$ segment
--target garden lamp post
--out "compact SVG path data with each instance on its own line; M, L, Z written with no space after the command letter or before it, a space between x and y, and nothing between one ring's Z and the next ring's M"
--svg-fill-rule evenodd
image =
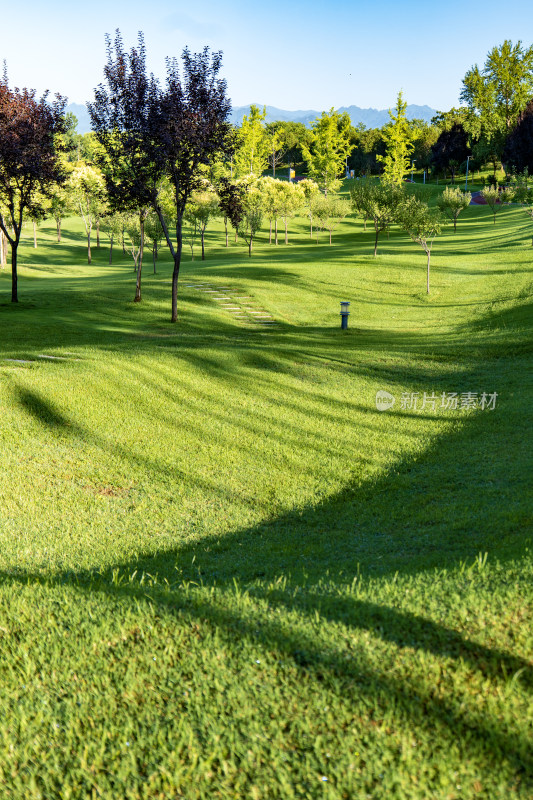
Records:
M341 309L341 313L340 311L341 319L341 329L345 331L348 327L348 317L350 313L348 310L348 307L351 303L347 301L340 301Z

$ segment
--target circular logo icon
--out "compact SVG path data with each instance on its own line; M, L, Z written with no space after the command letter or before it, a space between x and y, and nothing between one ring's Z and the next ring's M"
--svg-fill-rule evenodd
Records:
M395 397L387 391L383 390L379 390L376 394L376 408L380 411L384 411L388 410L392 408L395 402Z

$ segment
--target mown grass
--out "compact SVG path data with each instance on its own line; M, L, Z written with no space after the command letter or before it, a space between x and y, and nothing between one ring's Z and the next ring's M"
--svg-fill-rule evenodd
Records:
M9 274L0 275L1 530L0 633L0 779L7 798L439 798L531 798L532 670L531 310L532 290L530 232L519 208L502 208L495 227L489 210L471 207L436 243L432 260L432 294L425 296L425 255L396 230L382 240L375 260L372 233L350 219L343 223L329 248L325 235L310 243L304 220L292 222L289 246L268 247L263 232L250 260L243 245L224 247L219 226L209 234L206 262L185 260L181 282L178 326L169 325L170 264L161 258L156 276L146 262L142 304L134 304L132 266L118 254L110 267L104 247L87 267L79 221L68 221L62 245L54 243L52 225L42 225L38 249L23 245L19 307L8 304ZM276 330L240 324L211 297L185 285L196 280L245 292L279 321ZM495 410L401 409L401 394L498 392ZM397 397L392 410L378 412L374 396L382 388ZM350 329L339 330L339 300L351 300Z

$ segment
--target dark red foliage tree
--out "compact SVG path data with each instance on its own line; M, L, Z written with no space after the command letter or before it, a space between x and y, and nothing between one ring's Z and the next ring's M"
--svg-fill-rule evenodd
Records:
M47 102L48 92L38 101L34 90L9 88L6 71L0 81L0 201L2 209L0 216L0 228L8 239L11 249L12 279L12 302L18 302L17 269L17 253L25 214L34 218L44 216L43 200L52 196L55 187L65 179L59 156L58 134L65 132L64 108L67 100L58 94L52 103Z
M508 172L513 166L517 172L523 172L527 168L530 175L533 174L533 100L531 100L519 117L516 126L507 138L503 153L502 159Z
M461 123L454 123L449 130L443 130L436 142L432 147L430 159L433 169L440 171L450 170L453 184L455 180L455 174L459 166L464 162L471 153L468 143L468 135Z
M233 147L230 123L226 120L232 108L226 94L226 81L217 77L221 67L221 53L210 54L207 47L200 53L193 54L186 48L182 54L182 75L176 59L167 59L167 76L165 89L161 88L155 78L146 72L146 56L142 34L139 35L139 46L126 55L120 34L117 30L113 48L108 37L108 60L103 72L107 83L96 88L94 102L88 105L94 131L107 153L107 166L104 170L111 197L117 197L119 202L135 202L139 208L145 201L149 201L158 215L174 262L172 281L172 322L177 321L177 289L182 251L182 222L186 204L193 190L201 186L201 168L220 156L230 155ZM159 185L164 176L170 182L174 204L175 244L172 238L159 201Z

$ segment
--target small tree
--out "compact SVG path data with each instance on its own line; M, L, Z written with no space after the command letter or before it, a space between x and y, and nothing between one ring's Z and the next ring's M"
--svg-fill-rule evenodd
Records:
M400 90L397 99L395 113L389 109L390 122L382 129L382 137L386 146L386 155L376 155L376 160L383 163L383 178L386 182L400 186L403 181L405 174L410 170L410 154L414 148L412 141L413 133L406 118L407 103L403 99L403 95Z
M338 196L318 196L312 200L314 215L321 229L329 231L329 244L332 245L332 232L350 212L350 206L349 202L339 197ZM318 242L318 234L317 236L317 244Z
M396 214L396 221L411 238L415 242L424 250L427 256L427 293L430 294L430 265L431 251L435 237L441 232L441 223L440 216L437 212L415 196L407 196L398 207Z
M481 192L482 197L485 199L486 203L490 208L493 214L494 225L496 222L496 215L503 205L504 204L510 202L514 196L514 190L510 188L499 191L496 186L489 186L484 188Z
M164 231L159 218L156 213L152 210L148 215L145 222L145 235L149 242L150 241L152 246L153 268L154 275L156 273L156 261L160 244L164 239Z
M47 103L47 93L38 101L33 90L9 88L6 70L0 83L0 201L3 211L0 217L0 228L11 247L12 280L11 285L11 302L18 302L18 287L17 254L25 215L38 215L44 212L43 201L52 196L55 187L66 179L59 155L59 135L65 132L64 108L67 101L58 95L53 103Z
M267 126L269 151L268 162L273 171L273 177L275 178L276 167L281 166L286 151L283 140L282 131L275 129L270 131Z
M50 210L56 224L57 238L57 242L61 243L61 228L62 220L69 208L69 200L67 192L63 186L57 186L51 199Z
M397 207L403 195L400 188L390 183L381 184L366 180L360 180L353 183L350 189L352 207L357 215L363 217L366 225L366 219L372 219L375 231L374 256L377 256L377 250L379 234L388 229L394 221Z
M312 200L320 194L320 190L317 183L310 179L305 179L299 182L299 187L303 192L308 211L308 214L310 222L310 236L312 239L313 231L313 219Z
M109 212L102 217L102 228L109 238L109 264L112 265L112 257L114 240L122 235L125 240L125 222L124 215L118 212Z
M194 220L200 234L201 242L202 260L205 260L205 245L204 240L206 227L211 219L216 216L219 210L219 203L216 195L213 191L207 190L197 191L192 194L188 205L186 211L189 223Z
M80 162L73 170L68 181L69 195L71 199L73 210L79 211L85 225L87 240L88 264L91 264L92 257L91 248L91 240L92 230L96 219L102 216L105 197L105 182L102 173L97 168Z
M453 222L454 228L454 232L456 232L456 225L458 217L463 210L467 208L470 204L472 196L470 192L463 193L459 188L446 187L444 191L439 197L437 201L437 207Z
M278 205L280 216L284 219L285 235L285 244L288 245L288 219L295 216L304 203L305 199L304 193L299 184L295 184L283 181L276 181L276 192L278 196ZM277 227L276 229L276 244L277 242Z
M275 230L275 244L278 245L278 227L277 222L281 212L281 194L278 190L279 181L268 176L263 176L257 183L257 187L261 194L263 211L269 222L269 244L272 244L272 227L274 222Z
M243 199L243 214L241 223L238 229L239 235L244 239L248 246L248 254L251 258L254 238L261 227L263 213L262 200L261 195L258 189L254 187L250 187L246 192Z

